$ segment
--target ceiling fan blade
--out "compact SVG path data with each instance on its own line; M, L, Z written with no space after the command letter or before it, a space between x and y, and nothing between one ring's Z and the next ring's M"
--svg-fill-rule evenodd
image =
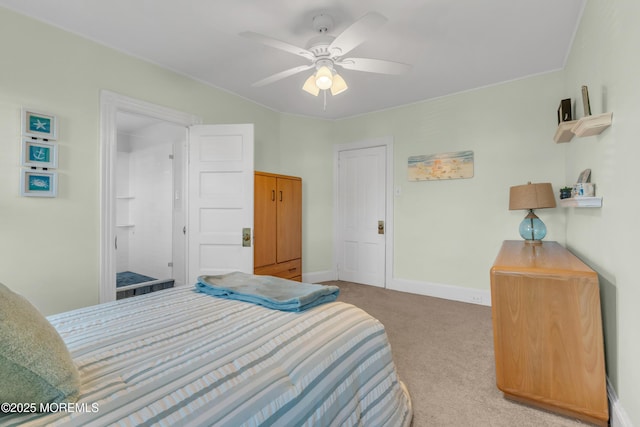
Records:
M253 32L247 31L239 33L240 36L251 39L258 42L268 46L276 48L308 59L313 61L315 57L313 53L307 50L279 40L269 37Z
M336 62L336 64L346 69L367 72L385 74L403 74L409 71L413 67L410 65L392 61L364 58L348 58Z
M282 71L252 84L252 86L257 87L264 86L282 79L293 75L303 71L308 70L315 66L311 64L309 65L305 65L296 67Z
M372 35L380 26L387 22L387 18L375 12L370 12L359 19L340 34L331 44L328 49L332 56L341 56L347 53L359 45Z

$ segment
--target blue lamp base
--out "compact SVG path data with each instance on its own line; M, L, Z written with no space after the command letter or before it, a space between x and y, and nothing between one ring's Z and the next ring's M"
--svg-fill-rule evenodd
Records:
M546 236L547 230L545 225L535 214L531 208L525 218L524 218L519 227L519 232L521 236L527 244L542 244L542 239Z

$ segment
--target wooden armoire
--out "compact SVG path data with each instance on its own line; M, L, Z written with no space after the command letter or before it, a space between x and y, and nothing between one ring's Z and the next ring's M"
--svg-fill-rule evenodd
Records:
M254 184L254 274L275 276L298 281L302 281L302 267L301 263L302 243L302 178L255 171Z

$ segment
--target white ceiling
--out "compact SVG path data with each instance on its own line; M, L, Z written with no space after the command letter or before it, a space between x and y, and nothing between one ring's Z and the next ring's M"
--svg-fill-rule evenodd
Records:
M251 0L0 0L0 5L49 23L95 41L259 103L276 111L319 118L336 119L390 108L563 68L586 0ZM336 23L332 35L337 35L359 18L372 10L388 18L388 22L370 38L352 51L349 56L381 59L412 64L411 72L401 76L385 75L348 70L339 70L349 86L347 91L334 97L328 94L324 111L322 94L315 98L300 88L312 71L300 73L263 87L251 87L253 83L283 70L309 63L304 58L263 45L238 35L242 31L253 31L303 48L315 34L311 18L320 13L330 14Z

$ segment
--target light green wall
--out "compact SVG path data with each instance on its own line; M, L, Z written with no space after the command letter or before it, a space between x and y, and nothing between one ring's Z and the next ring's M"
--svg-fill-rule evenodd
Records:
M304 273L331 270L333 231L333 153L332 122L299 117L283 114L281 118L280 147L279 155L282 163L275 172L303 177L303 269Z
M551 182L556 189L564 184L564 148L554 143L552 139L556 125L556 112L562 80L560 73L552 73L386 111L337 122L337 142L347 142L387 135L394 138L394 187L401 187L401 196L395 198L394 224L395 230L394 255L394 278L482 289L489 289L489 270L503 240L519 238L518 227L526 212L508 210L509 186L534 182ZM461 180L409 182L406 177L408 156L456 151L474 150L474 178ZM549 228L547 239L564 242L564 213L560 208L537 212Z
M279 114L221 90L217 90L67 33L0 8L0 51L3 57L0 72L0 242L0 281L23 294L47 314L97 303L99 274L99 91L104 89L200 116L204 123L255 123L256 165L267 168L281 156L278 148L280 121ZM59 196L55 199L28 198L19 196L20 120L22 106L57 115L59 122Z
M636 124L640 115L640 58L637 53L640 40L640 3L636 0L589 0L583 15L564 74L564 97L572 97L579 117L584 116L580 87L588 85L592 114L613 112L613 125L598 136L573 139L566 147L566 182L573 182L583 169L590 168L597 193L603 197L603 207L599 209L569 209L567 217L567 245L600 274L608 375L624 408L634 425L640 426L640 341L638 337L640 289L636 272L639 255L637 245L640 240L640 228L633 226L640 210L640 201L635 197L638 181L634 176L640 154Z
M0 281L25 295L47 314L98 303L99 173L98 119L99 91L104 89L200 116L205 123L255 123L255 169L301 176L304 183L304 272L333 270L333 145L389 135L394 139L394 186L400 186L403 194L395 199L394 278L489 290L489 270L502 239L518 239L517 227L525 213L507 211L509 186L547 180L556 188L573 183L581 170L590 167L605 205L600 209L548 209L537 212L549 227L548 239L565 243L602 275L608 373L633 424L640 425L640 346L635 329L640 320L634 301L640 301L640 287L634 283L635 244L638 232L631 225L639 203L634 201L633 163L640 153L631 128L639 113L639 60L635 55L640 36L637 24L640 4L633 0L589 0L566 70L335 122L279 114L240 98L193 81L0 8L0 50L4 60L0 72L0 242ZM55 199L22 198L18 193L20 145L20 107L27 106L58 115L60 122L60 195ZM593 112L614 111L614 125L602 135L557 145L552 142L559 99L569 97L580 100L580 85L589 84ZM475 152L475 177L467 180L411 183L406 180L407 156L469 149Z

